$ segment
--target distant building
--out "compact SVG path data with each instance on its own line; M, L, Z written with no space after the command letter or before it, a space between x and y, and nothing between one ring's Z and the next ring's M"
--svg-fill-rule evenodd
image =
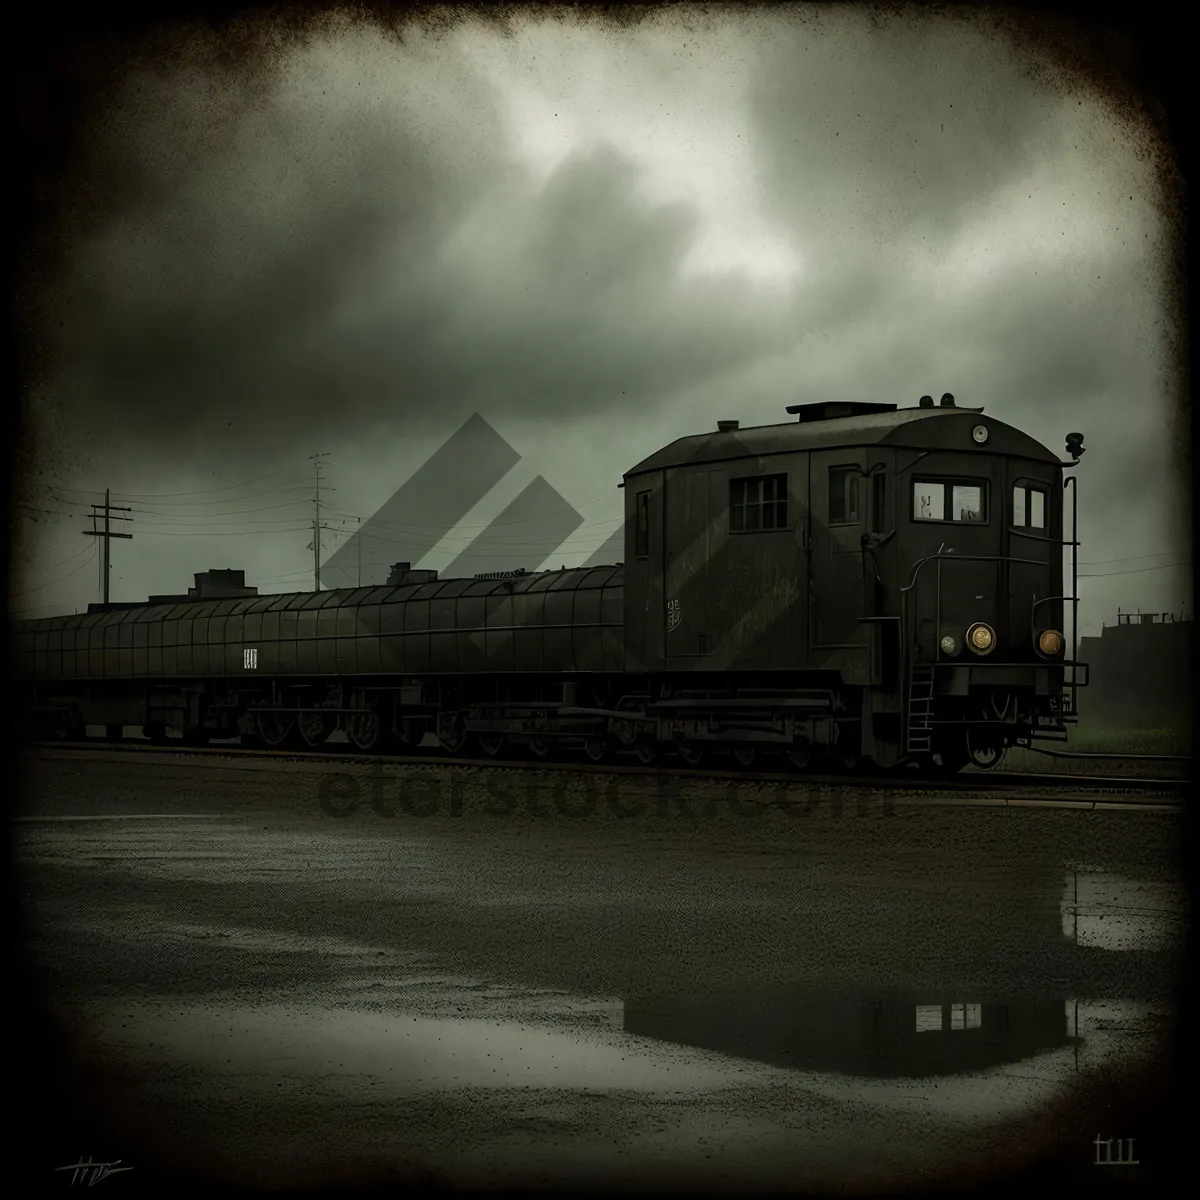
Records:
M414 570L409 562L399 562L391 565L389 575L386 581L386 585L395 586L404 584L423 583L436 581L439 573L435 570L426 569Z
M137 607L147 604L179 603L191 600L231 599L259 596L258 588L245 586L245 571L229 569L212 569L194 575L195 585L184 594L152 595L145 601L94 603L88 605L89 613Z
M1131 729L1190 728L1192 712L1192 666L1193 621L1168 613L1123 613L1118 610L1116 625L1105 625L1100 637L1081 637L1078 657L1090 667L1089 685L1079 691L1080 719Z
M183 595L153 595L149 597L149 603L180 602L191 599L223 599L238 598L258 595L257 587L247 587L245 583L245 571L228 569L214 569L194 574L195 584Z

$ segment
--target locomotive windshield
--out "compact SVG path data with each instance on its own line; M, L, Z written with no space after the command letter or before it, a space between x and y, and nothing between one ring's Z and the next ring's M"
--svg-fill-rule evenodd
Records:
M913 482L913 498L912 517L914 521L983 524L987 522L986 502L987 498L986 482L981 480L943 481L918 480Z
M1042 489L1020 485L1013 489L1013 514L1012 521L1014 526L1043 529L1045 525L1046 493Z

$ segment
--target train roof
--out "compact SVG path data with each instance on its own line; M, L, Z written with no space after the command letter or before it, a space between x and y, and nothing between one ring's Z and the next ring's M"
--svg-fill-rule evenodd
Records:
M624 575L620 564L536 572L505 578L448 578L435 581L306 592L281 593L235 598L189 598L185 600L123 603L81 614L16 621L15 629L66 629L176 618L226 616L286 610L306 610L437 599L593 589L619 583Z
M975 453L997 453L1061 465L1061 459L1030 436L1005 423L982 415L983 410L954 406L898 408L887 404L804 405L788 410L799 414L799 421L745 428L725 428L680 438L626 471L625 479L670 468L810 450L878 445L897 446L920 450L958 450ZM981 448L972 441L972 429L982 423L989 431L988 443Z

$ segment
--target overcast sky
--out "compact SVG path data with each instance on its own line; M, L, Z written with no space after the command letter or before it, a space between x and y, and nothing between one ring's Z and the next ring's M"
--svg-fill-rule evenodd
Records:
M1061 451L1066 432L1083 431L1088 449L1080 469L1086 630L1125 608L1191 610L1190 559L1189 493L1178 450L1178 389L1169 354L1171 262L1151 128L1021 45L989 30L910 15L873 24L859 11L835 9L815 17L736 15L690 29L676 13L631 30L522 20L508 39L470 21L440 35L343 29L251 71L192 64L132 72L96 125L71 187L100 214L74 246L46 331L51 368L31 402L52 487L27 491L23 565L12 607L32 616L72 610L98 598L96 546L81 517L107 486L132 511L134 540L114 543L113 598L183 590L197 569L240 566L264 592L311 587L312 454L324 451L329 550L369 516L471 415L478 412L521 456L521 463L424 561L444 568L539 472L584 518L553 564L585 561L621 522L620 474L666 442L735 417L745 425L785 420L785 405L827 398L912 402L947 390Z

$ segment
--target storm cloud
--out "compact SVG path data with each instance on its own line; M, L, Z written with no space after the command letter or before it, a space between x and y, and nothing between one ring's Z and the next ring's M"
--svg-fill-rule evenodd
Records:
M106 485L142 501L142 531L161 535L153 551L125 557L122 579L133 595L179 589L192 569L226 564L237 524L237 560L303 587L303 512L254 515L264 487L303 497L304 469L240 491L234 487L326 449L336 465L340 518L368 518L471 414L480 413L521 453L532 477L539 472L586 517L574 542L581 563L620 525L619 475L664 443L733 416L745 425L783 420L784 405L830 398L911 402L947 390L1059 450L1067 431L1085 432L1086 564L1187 546L1187 469L1172 297L1179 282L1163 145L1147 119L988 20L803 8L696 19L674 11L622 29L601 20L515 17L507 37L468 18L436 33L341 25L232 67L202 54L126 72L93 127L63 201L91 207L38 311L47 354L28 406L43 458L56 461L56 488L35 507L72 515ZM1095 595L1096 612L1170 578L1171 607L1186 579L1175 571ZM442 546L441 563L453 561L492 518L476 512ZM229 485L228 506L198 493Z

